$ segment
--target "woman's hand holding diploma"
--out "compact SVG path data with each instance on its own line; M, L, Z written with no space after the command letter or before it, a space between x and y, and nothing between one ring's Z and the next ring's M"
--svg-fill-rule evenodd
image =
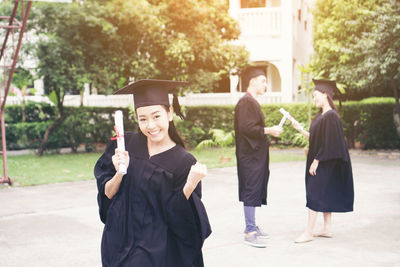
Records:
M116 150L115 148L115 153L113 157L112 155L112 161L117 173L123 174L120 169L122 165L122 167L126 174L126 170L129 165L129 153L126 151L122 151L117 148Z
M105 184L105 195L110 199L112 199L114 195L118 192L123 176L127 173L127 169L130 161L129 157L129 153L125 150L125 146L124 133L122 111L118 110L115 113L115 126L114 128L116 132L116 137L111 138L111 140L117 140L117 148L115 149L115 153L112 157L112 162L116 171L115 175Z

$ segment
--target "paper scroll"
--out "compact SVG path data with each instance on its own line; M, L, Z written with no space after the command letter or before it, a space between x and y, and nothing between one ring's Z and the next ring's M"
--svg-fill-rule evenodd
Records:
M284 115L283 116L279 124L280 127L282 127L286 120L287 119L288 119L293 123L300 125L301 129L303 129L303 128L300 123L295 120L290 114L290 113L285 110L286 109L280 108L280 112Z
M117 149L120 151L125 151L124 129L123 124L123 114L121 110L117 110L115 113L115 127L117 143ZM119 170L118 172L122 174L126 174L127 172L127 168L124 164L120 164L119 166Z

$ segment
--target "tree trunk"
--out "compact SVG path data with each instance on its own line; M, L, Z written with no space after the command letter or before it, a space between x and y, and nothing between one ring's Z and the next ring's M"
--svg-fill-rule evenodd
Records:
M47 129L42 140L41 141L40 147L37 154L39 155L37 156L42 156L44 151L46 148L48 141L48 139L53 130L65 120L65 115L62 115L62 116L51 124Z
M393 118L398 137L400 138L400 113L399 94L399 90L397 87L395 82L393 80L392 82L392 88L394 93L395 101L395 106L393 112Z

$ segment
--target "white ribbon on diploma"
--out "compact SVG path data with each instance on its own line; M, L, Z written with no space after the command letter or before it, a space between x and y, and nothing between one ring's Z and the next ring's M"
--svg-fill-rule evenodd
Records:
M295 120L290 114L290 113L285 110L284 108L280 108L280 112L284 115L283 116L279 124L280 127L282 127L286 120L287 119L288 119L293 123L300 125L302 129L303 129L303 128L300 123Z
M120 151L125 151L124 129L123 122L123 114L121 110L117 110L115 113L115 130L117 135L116 140L117 138L117 149ZM126 174L127 172L127 168L124 164L120 164L119 166L119 170L118 172L122 174Z

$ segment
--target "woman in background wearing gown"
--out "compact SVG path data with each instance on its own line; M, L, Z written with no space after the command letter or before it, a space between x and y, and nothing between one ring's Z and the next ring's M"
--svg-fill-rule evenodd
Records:
M173 81L153 80L140 80L119 90L116 94L134 94L134 102L140 133L125 133L125 151L116 150L116 141L109 142L105 151L95 165L94 172L97 181L100 218L105 225L101 245L102 266L174 267L204 266L201 248L204 241L211 233L206 211L201 201L201 179L207 174L206 166L197 162L195 158L185 150L183 142L179 136L173 123L174 106L176 113L181 116L179 105L175 97L173 107L169 104L168 91L185 83ZM127 166L127 172L124 176L118 172L120 163Z
M336 108L332 100L335 93L339 93L335 81L321 80L313 80L316 86L313 92L313 99L315 104L320 110L312 122L310 128L310 132L305 131L299 124L292 123L293 127L309 139L309 149L307 157L305 181L306 187L307 207L309 208L307 229L294 241L297 243L312 241L314 236L323 237L332 237L331 226L331 222L332 212L348 212L353 211L354 193L352 171L351 163L348 150L344 137L343 128ZM318 212L323 212L324 224L322 229L313 235L313 231L316 221Z

